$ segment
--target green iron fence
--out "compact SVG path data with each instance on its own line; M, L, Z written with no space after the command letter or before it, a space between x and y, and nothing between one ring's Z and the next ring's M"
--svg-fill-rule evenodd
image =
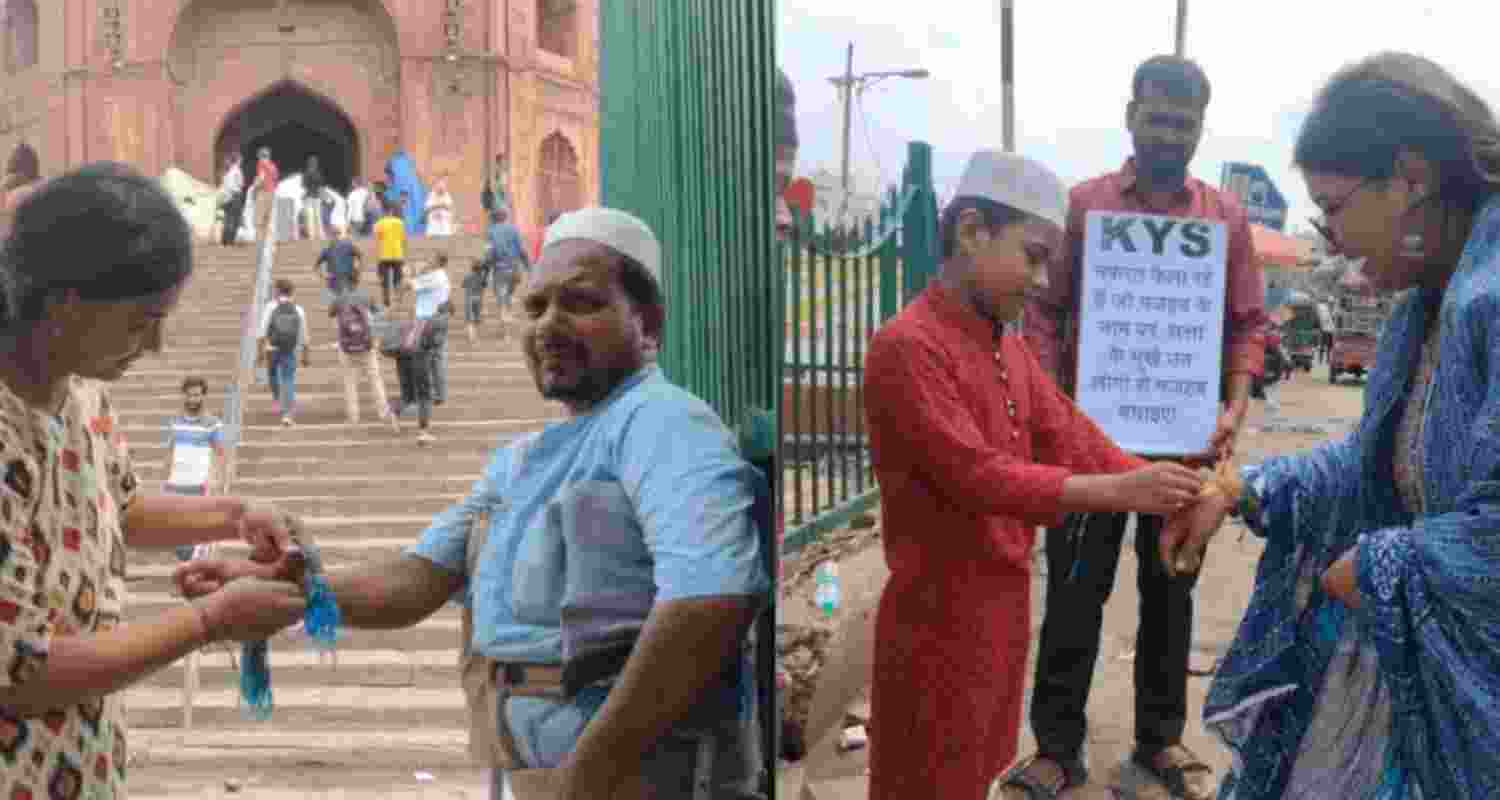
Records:
M919 142L911 144L900 190L893 189L875 214L852 227L818 227L811 218L797 218L789 235L781 242L786 274L786 344L784 349L782 425L783 504L788 531L782 543L782 554L792 553L876 502L879 493L872 475L863 410L863 363L866 346L876 330L927 284L938 265L937 212L931 173L931 148Z
M691 3L612 0L601 5L601 192L603 204L636 213L654 229L663 247L663 283L668 302L667 324L658 363L673 381L705 399L739 435L743 454L769 478L770 487L753 509L763 535L766 570L777 576L776 513L777 389L781 367L782 281L774 238L774 167L775 9L773 0L701 0ZM755 625L755 666L764 761L762 776L769 794L775 773L780 719L774 682L776 608L773 592Z
M780 368L780 307L771 299L781 296L781 271L775 268L773 147L774 5L770 0L670 3L647 0L614 0L601 6L601 154L603 203L634 212L652 226L662 243L669 313L660 362L671 379L705 399L740 435L751 457L770 458L775 450L776 386Z

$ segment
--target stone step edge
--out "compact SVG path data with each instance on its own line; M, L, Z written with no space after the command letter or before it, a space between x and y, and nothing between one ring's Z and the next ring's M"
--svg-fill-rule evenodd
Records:
M337 669L381 667L412 667L420 669L445 668L457 668L457 655L459 648L436 650L395 650L390 648L336 651ZM334 669L328 655L308 647L291 646L278 648L272 655L274 669L313 668L323 667ZM233 663L225 646L215 644L199 653L199 669L230 669ZM185 658L175 662L166 669L173 667L186 668ZM237 645L234 659L239 659Z
M365 709L369 707L369 697L374 687L354 686L303 687L298 686L275 688L273 674L273 698L276 709L313 709L332 707ZM462 710L466 705L462 688L456 685L448 688L393 687L386 694L380 713L413 710ZM183 693L181 688L138 686L125 690L126 712L133 713L182 709ZM241 702L238 689L200 688L195 694L194 705L197 710L238 708Z

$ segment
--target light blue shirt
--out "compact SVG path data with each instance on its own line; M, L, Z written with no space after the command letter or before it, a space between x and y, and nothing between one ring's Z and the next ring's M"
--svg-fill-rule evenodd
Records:
M642 623L653 602L718 595L765 596L770 586L751 509L763 477L737 453L731 434L707 403L671 383L652 365L628 379L592 413L555 423L532 437L517 469L518 444L498 448L467 497L438 516L408 552L454 572L465 572L467 518L478 509L489 508L489 538L462 599L474 609L474 651L500 660L559 664L563 657L562 611L596 621L598 630L637 616ZM565 576L563 563L574 568Z
M414 315L417 320L430 319L437 314L439 306L450 299L451 285L445 270L434 269L428 272L420 274L411 279L411 286L414 291Z
M604 640L638 631L654 603L687 598L729 595L766 597L771 587L751 509L764 478L737 453L731 434L707 403L671 383L652 365L629 378L592 413L566 420L498 449L464 500L440 514L408 552L457 573L466 570L467 520L481 508L490 511L489 534L475 573L459 598L473 607L474 652L505 661L556 664L583 639ZM608 695L608 685L592 685L565 702L533 697L514 697L505 711L529 765L557 766ZM738 682L719 695L720 713L732 719L751 688L748 665L742 665ZM565 608L569 621L566 635L561 621Z

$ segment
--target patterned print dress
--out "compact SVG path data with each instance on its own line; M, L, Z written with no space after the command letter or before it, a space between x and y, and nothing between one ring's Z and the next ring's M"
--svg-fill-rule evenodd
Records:
M124 603L125 547L122 527L123 511L137 488L124 439L102 384L74 378L61 413L54 417L32 409L0 383L0 691L14 691L43 672L51 637L101 633L119 626ZM52 710L29 720L0 706L0 800L106 800L125 797L126 738L121 698L112 696Z

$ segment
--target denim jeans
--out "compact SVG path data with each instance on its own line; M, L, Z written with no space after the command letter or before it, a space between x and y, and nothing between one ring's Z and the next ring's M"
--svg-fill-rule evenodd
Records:
M507 270L493 269L490 278L496 301L498 305L497 312L503 316L509 305L513 278L513 271Z
M272 352L269 358L269 378L272 395L280 404L283 416L291 417L295 411L296 392L297 354L294 350L286 352Z
M205 496L207 487L202 485L194 487L186 486L176 486L168 484L163 487L163 493L188 496ZM178 561L187 561L192 558L195 545L179 545L174 548Z

